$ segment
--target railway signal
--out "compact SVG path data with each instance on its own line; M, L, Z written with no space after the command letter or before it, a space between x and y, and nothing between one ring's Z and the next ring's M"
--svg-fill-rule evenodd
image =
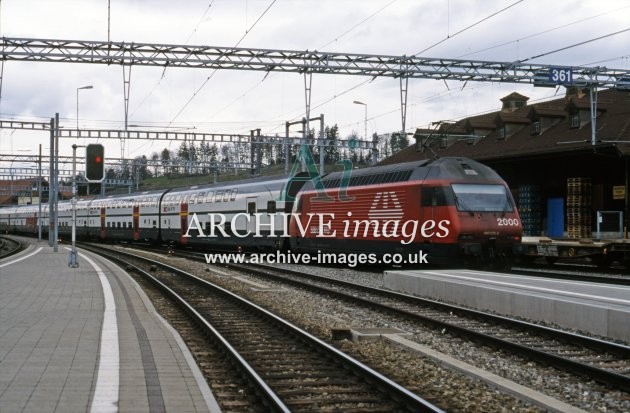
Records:
M89 144L86 148L86 180L93 182L99 182L103 180L104 176L104 148L102 144Z

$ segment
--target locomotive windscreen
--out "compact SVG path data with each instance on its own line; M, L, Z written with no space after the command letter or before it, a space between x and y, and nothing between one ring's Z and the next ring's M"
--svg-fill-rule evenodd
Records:
M455 203L459 211L470 212L513 212L513 206L506 189L503 185L495 184L451 184L455 197Z

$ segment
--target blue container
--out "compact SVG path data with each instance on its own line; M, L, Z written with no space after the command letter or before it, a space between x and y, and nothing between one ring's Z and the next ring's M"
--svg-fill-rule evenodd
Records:
M552 237L562 237L564 234L564 198L549 198L547 201L547 236Z

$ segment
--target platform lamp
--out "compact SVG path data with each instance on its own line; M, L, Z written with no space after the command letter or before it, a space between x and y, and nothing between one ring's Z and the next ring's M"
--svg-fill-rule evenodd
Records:
M80 87L76 89L76 124L77 132L79 129L79 91L85 89L93 89L93 85L85 85L87 86Z
M359 105L363 105L365 109L364 116L364 139L366 140L368 139L367 132L367 104L363 102L355 100L353 103Z

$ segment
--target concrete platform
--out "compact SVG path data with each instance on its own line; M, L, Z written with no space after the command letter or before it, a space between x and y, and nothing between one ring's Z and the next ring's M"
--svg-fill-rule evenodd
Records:
M0 412L59 412L162 411L195 412L219 411L217 404L194 361L178 334L156 313L151 303L134 281L114 264L94 255L79 251L79 268L72 269L67 266L68 250L61 245L57 254L46 243L34 243L18 255L0 261Z
M528 319L553 323L563 327L575 329L614 339L630 342L630 287L611 286L605 284L567 281L545 278L467 270L434 270L424 271L386 271L383 278L384 286L393 290L483 310L490 310L504 315L524 317Z

